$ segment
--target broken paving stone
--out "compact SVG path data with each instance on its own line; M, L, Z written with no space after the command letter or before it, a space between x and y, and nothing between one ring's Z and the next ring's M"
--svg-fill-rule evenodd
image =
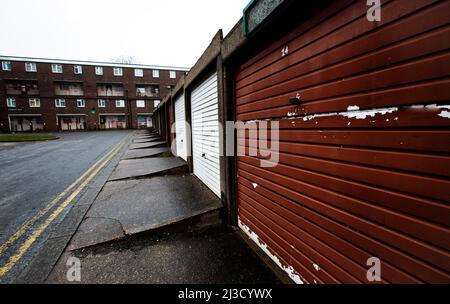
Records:
M68 247L70 251L91 246L113 240L121 239L125 236L124 231L121 224L118 220L114 219L106 218L96 218L88 217L83 220L78 230L72 239Z
M159 155L163 153L169 153L170 155L168 156L171 156L170 151L170 148L166 147L155 147L157 148L140 149L130 150L125 153L122 159L126 160L127 159L134 159L150 157Z
M162 141L162 138L158 137L149 137L147 138L135 138L133 139L133 143L147 143L151 142Z
M125 236L163 227L171 224L216 210L222 207L220 199L204 186L194 176L166 176L149 179L131 180L112 182L107 183L88 212L87 217L76 234L71 248L79 248L93 245L97 242L102 243L110 240L114 240Z
M167 143L163 141L154 141L156 142L142 143L135 143L131 144L129 148L130 150L137 149L141 149L155 147L166 145Z
M156 158L130 159L120 161L118 165L108 180L111 181L125 179L137 178L154 175L166 173L170 170L173 171L179 169L177 172L184 173L187 169L187 165L184 161L179 158L171 157L160 157Z

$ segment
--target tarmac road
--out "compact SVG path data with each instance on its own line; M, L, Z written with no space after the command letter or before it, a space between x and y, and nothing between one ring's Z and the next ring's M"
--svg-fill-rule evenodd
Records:
M49 225L45 226L50 214L65 200L71 195L89 174L71 189L64 194L56 204L43 215L43 211L54 199L71 185L95 164L124 140L131 131L127 130L117 131L61 133L61 139L53 141L30 143L6 144L0 143L0 282L4 283L12 280L33 256L46 237L52 226L60 222L64 214L64 209ZM45 229L28 247L27 244L35 231L44 225ZM13 265L10 270L4 265ZM31 220L31 225L27 226Z

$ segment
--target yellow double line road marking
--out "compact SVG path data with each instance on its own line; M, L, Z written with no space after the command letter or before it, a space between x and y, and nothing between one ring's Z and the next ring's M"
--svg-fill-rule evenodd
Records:
M104 156L99 160L92 166L81 176L73 183L62 192L56 197L42 210L36 215L21 226L21 228L4 243L0 247L0 255L2 254L23 235L28 231L30 227L49 211L57 203L72 189L91 172L95 169L95 167L105 159L113 150L108 153L108 154Z
M57 204L59 200L63 197L91 172L93 172L78 187L78 188L71 193L69 197L54 210L50 215L25 241L16 252L15 254L10 257L5 265L0 268L0 278L3 276L18 262L31 246L40 236L53 221L73 200L110 160L112 159L125 144L133 133L131 133L117 146L88 169L85 173L47 205L41 212L28 221L12 236L3 244L0 247L0 255L12 245L32 227L34 223L44 216L49 210Z

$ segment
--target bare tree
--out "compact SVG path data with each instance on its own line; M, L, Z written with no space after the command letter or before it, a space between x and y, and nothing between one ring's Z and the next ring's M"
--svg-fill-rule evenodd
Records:
M134 56L126 56L122 55L116 58L111 59L110 61L114 63L127 64L139 64L140 62L138 58Z

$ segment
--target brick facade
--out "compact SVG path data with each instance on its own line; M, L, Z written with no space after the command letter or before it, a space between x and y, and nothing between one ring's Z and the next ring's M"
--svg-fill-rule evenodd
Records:
M0 66L0 130L4 132L28 130L28 124L34 124L33 129L52 131L62 130L62 125L66 128L72 120L77 129L87 129L92 130L113 127L117 124L104 125L105 117L111 117L111 121L115 120L113 113L120 117L122 127L125 121L126 127L138 128L138 117L140 113L143 118L154 112L154 100L162 100L170 91L169 85L173 87L181 76L185 73L186 69L180 68L88 62L82 62L55 60L47 60L28 58L16 58L0 57L1 62L10 62L12 71L6 71ZM99 84L122 86L123 90L122 96L100 96L97 88ZM56 92L55 87L59 88L61 83L65 87L82 85L82 95L66 95ZM160 89L149 96L139 96L136 89L141 85ZM37 72L27 72L24 67L27 62L36 63ZM52 73L52 64L62 64L63 73ZM30 107L29 98L39 98L41 107ZM113 76L113 67L122 68L123 76ZM56 107L54 99L65 99L65 107ZM14 98L16 107L8 107L6 98ZM74 68L77 64L82 66L82 74L74 74ZM116 107L116 100L125 100L125 108ZM135 69L143 69L143 77L135 77ZM83 99L86 107L77 107L77 99ZM137 107L136 100L145 100L145 107ZM96 67L103 67L103 75L96 75ZM106 101L105 107L99 107L99 98ZM159 77L153 77L153 70L159 70ZM170 78L170 71L176 72L176 79ZM7 92L7 86L16 90ZM30 122L32 116L36 118ZM29 90L32 85L33 90Z

